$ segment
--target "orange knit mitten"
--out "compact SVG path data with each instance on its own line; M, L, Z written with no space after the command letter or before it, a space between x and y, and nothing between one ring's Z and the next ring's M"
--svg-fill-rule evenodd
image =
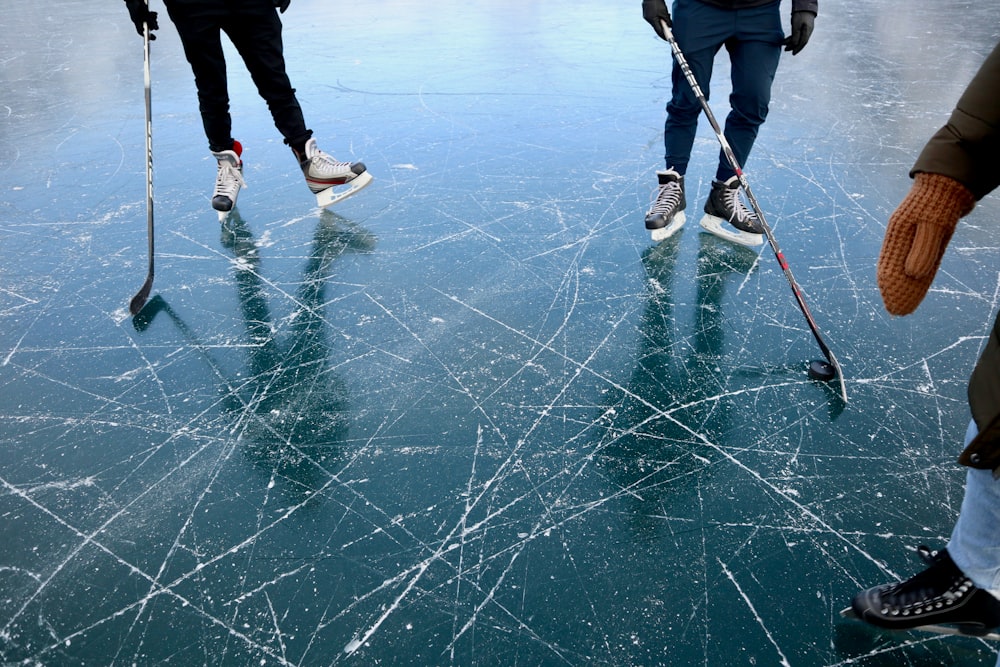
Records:
M877 280L886 309L893 315L905 315L914 311L923 299L935 276L945 251L960 218L970 213L975 204L975 197L964 185L949 177L938 174L917 173L910 191L889 219L877 267Z

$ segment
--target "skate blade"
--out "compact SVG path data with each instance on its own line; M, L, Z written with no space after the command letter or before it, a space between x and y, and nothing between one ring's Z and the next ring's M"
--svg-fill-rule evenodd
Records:
M669 224L662 228L650 230L651 239L655 243L661 242L671 237L684 226L686 219L685 213L682 211L676 214L671 220Z
M872 624L868 624L872 627L878 630L893 632L905 632L916 631L925 632L942 635L948 635L968 637L993 641L1000 641L1000 635L996 632L991 632L981 635L977 635L961 631L958 627L932 624L919 626L906 629L899 629L883 628ZM840 611L840 615L845 618L856 620L867 624L868 623L857 616L852 607L848 607Z
M762 245L764 241L764 235L745 232L734 228L721 218L706 214L701 220L699 224L706 231L718 237L743 246L750 247L756 247Z
M333 186L315 194L318 207L325 208L335 204L351 196L364 188L371 183L372 177L369 172L364 171L346 184L338 186Z

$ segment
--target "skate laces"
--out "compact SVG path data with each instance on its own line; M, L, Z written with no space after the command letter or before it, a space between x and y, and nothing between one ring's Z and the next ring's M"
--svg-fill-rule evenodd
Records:
M351 163L338 161L328 154L318 148L314 139L310 139L307 143L305 149L305 153L306 157L309 162L309 175L320 177L345 176L353 173L351 169Z
M759 226L757 216L744 205L739 195L739 187L731 188L727 185L723 194L726 210L730 212L730 221L735 220L741 221L745 224L755 228Z
M673 211L679 204L681 197L681 189L678 181L671 181L660 185L653 192L651 199L652 202L649 214L667 214Z
M224 156L218 159L218 170L214 196L224 196L233 200L240 187L245 187L245 182L242 176L241 170L237 163L227 156Z
M919 556L931 567L903 582L888 585L880 596L886 609L883 613L905 615L925 613L953 605L960 601L971 591L975 590L974 584L959 570L945 550L941 551L933 551L923 544L917 548Z

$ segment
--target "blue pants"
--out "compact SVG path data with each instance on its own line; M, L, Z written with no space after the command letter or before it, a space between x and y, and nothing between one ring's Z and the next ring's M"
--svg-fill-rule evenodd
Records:
M730 10L714 7L695 0L675 0L672 13L674 36L704 94L708 99L714 59L721 47L726 46L731 62L732 93L730 97L731 110L725 122L724 133L741 167L745 164L760 127L767 115L773 79L779 62L784 36L781 24L780 1L749 9ZM696 133L701 106L676 61L672 71L672 97L668 104L664 135L666 166L683 175L687 169ZM724 181L736 174L721 151L716 179Z
M193 70L198 95L200 112L210 149L214 151L229 150L233 145L226 64L220 34L226 33L241 56L261 96L267 103L276 127L290 146L302 146L313 134L306 128L301 109L287 75L283 55L282 26L272 0L241 0L237 2L218 0L195 2L180 0L165 0L166 9L179 34L186 57Z

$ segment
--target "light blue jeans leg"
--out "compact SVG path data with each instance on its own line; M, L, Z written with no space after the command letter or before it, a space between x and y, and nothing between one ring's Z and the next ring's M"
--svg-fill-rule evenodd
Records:
M947 549L955 563L974 584L1000 598L1000 480L994 479L992 471L969 468L967 472L965 494L958 519L955 525ZM966 445L979 433L974 422L970 421L966 436Z
M1000 480L994 479L992 471L969 468L967 472L965 494L958 519L955 525L947 550L957 566L977 587L983 589L1000 598ZM967 446L978 432L975 422L970 420L965 441ZM995 666L1000 667L1000 653Z

